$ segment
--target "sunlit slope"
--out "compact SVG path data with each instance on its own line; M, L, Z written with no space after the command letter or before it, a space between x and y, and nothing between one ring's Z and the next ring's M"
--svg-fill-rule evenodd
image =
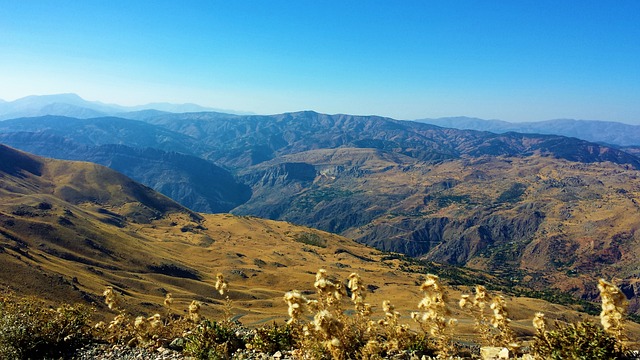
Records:
M286 308L281 296L288 290L299 289L312 296L314 275L318 268L324 268L339 279L344 279L353 271L360 273L368 288L367 301L379 307L383 299L391 300L409 321L408 313L415 310L421 297L417 286L422 281L421 267L333 234L281 222L226 214L198 215L108 169L93 164L47 160L1 146L0 205L0 282L2 286L17 293L34 295L56 301L94 303L102 314L108 313L100 296L105 286L110 285L123 294L125 308L133 314L163 312L161 305L166 292L171 292L176 300L174 311L181 313L193 299L202 301L204 314L221 316L225 299L213 289L216 273L221 272L229 282L233 314L248 325L286 319ZM524 334L531 332L530 321L534 311L546 311L552 317L574 320L581 316L573 310L539 300L508 297L515 329ZM449 292L454 315L461 317L461 333L470 333L470 323L456 308L456 300L463 291L468 292L468 286L451 286ZM491 282L490 275L461 271L456 275Z
M339 233L380 249L399 252L432 260L486 270L540 289L551 286L594 298L598 291L589 280L597 276L627 278L626 289L630 297L637 293L637 262L640 246L636 231L640 225L640 172L628 166L608 162L580 163L538 154L525 157L486 156L433 163L420 161L404 155L373 149L340 148L315 150L284 156L244 170L241 178L253 185L253 198L233 212L258 214L263 217L278 218Z

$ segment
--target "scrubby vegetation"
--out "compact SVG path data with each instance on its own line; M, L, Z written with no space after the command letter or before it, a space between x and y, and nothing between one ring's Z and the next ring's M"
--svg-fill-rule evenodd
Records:
M321 268L315 276L315 295L307 297L299 290L288 291L283 298L288 307L289 320L284 324L274 324L250 330L231 318L231 300L227 297L224 306L225 318L220 320L208 319L200 314L201 303L194 300L182 316L174 314L172 293L166 294L164 315L134 317L123 310L121 296L113 287L107 287L103 294L107 306L114 314L111 321L92 324L93 309L79 305L63 305L57 308L50 307L40 300L29 297L21 298L8 293L0 298L0 358L30 359L71 356L76 349L90 342L108 343L155 349L161 347L168 347L197 359L231 359L248 350L272 354L279 351L291 351L293 357L303 359L378 359L389 358L406 359L425 356L443 359L476 356L479 348L474 350L456 339L456 321L447 306L447 290L437 275L428 274L420 287L424 297L416 303L416 312L411 313L415 326L400 322L401 315L390 301L383 301L381 314L374 314L372 305L366 302L367 286L356 272L342 282ZM522 357L541 359L618 359L631 358L625 345L624 322L628 301L615 284L600 279L598 286L602 298L601 327L586 321L575 324L555 322L553 329L548 329L543 313L537 313L533 320L536 333L533 339L518 339L511 327L506 301L500 294L490 294L483 285L476 286L474 295L462 295L458 305L474 319L480 346L491 346L508 351L512 358ZM222 275L217 274L215 288L223 296L230 287Z
M92 310L86 306L64 304L57 308L51 308L41 300L31 297L18 297L13 294L4 294L0 299L0 359L25 359L56 358L68 354L84 344L93 340L90 322Z

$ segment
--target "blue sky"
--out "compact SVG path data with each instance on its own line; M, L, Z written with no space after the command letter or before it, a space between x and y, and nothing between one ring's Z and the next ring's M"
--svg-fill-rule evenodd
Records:
M516 121L528 121L561 118L596 119L640 123L640 0L594 1L517 1L513 0L455 1L386 1L326 0L183 1L55 0L31 1L0 0L0 99L11 100L31 94L76 93L87 99L129 105L160 101L179 103L192 102L207 106L268 114L309 109L326 113L374 114L403 119L460 115Z

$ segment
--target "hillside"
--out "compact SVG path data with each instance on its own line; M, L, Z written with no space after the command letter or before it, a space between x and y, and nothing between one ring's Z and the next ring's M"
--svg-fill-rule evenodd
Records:
M230 296L233 314L247 324L262 324L287 317L282 294L291 289L311 290L314 274L321 266L340 279L355 271L359 272L368 286L367 300L375 305L390 298L408 322L408 312L415 309L420 298L418 286L424 275L424 267L358 244L343 237L287 223L225 214L213 215L196 214L108 169L92 164L43 159L2 146L0 150L0 205L0 263L6 271L0 273L1 286L22 295L35 295L53 302L89 302L96 305L100 314L109 313L100 296L105 286L110 285L123 294L127 312L148 314L158 312L166 292L173 292L175 309L184 309L193 298L203 302L203 312L209 316L220 317L224 300L213 289L216 272L222 272L230 283ZM538 300L508 296L513 328L520 334L531 334L530 320L535 311L545 311L553 318L575 321L584 316L569 308ZM432 270L447 270L459 280L499 284L501 280L485 274L430 265ZM470 323L455 305L462 291L469 292L468 286L450 286L451 307L454 315L461 317L460 335L464 338Z
M45 118L15 119L0 123L1 136L15 145L41 152L47 151L48 136L57 141L86 143L92 146L118 141L124 144L170 149L177 143L187 153L207 159L231 171L238 181L251 188L251 196L231 210L234 214L288 221L343 235L386 251L395 251L435 261L483 270L539 290L554 287L591 300L596 293L590 278L618 276L626 280L626 292L633 297L640 292L634 259L640 248L636 235L639 158L617 149L563 136L508 133L502 134L452 129L373 116L327 115L308 111L268 116L244 116L215 113L153 114L144 121L109 118L84 120ZM68 147L57 145L58 156L68 156ZM156 176L139 176L152 187ZM149 167L139 167L140 172L160 173ZM37 149L29 139L42 139ZM73 158L91 159L88 152ZM640 307L636 298L633 305L634 311Z
M106 166L132 178L177 201L183 205L196 211L210 213L226 212L247 201L252 194L248 186L240 183L227 171L206 160L190 155L150 148L135 148L124 145L109 144L99 145L80 144L62 136L47 131L33 132L0 133L0 142L33 153L58 159L87 161Z

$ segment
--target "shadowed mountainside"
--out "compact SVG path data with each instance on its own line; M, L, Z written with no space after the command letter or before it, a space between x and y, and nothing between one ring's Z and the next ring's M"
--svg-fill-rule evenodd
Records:
M142 183L196 211L210 213L226 212L247 201L252 195L249 187L236 181L230 173L208 161L194 156L150 148L143 149L111 144L94 146L75 143L67 138L45 131L43 132L30 132L0 133L0 142L40 155L59 159L88 161L103 165L120 172Z

